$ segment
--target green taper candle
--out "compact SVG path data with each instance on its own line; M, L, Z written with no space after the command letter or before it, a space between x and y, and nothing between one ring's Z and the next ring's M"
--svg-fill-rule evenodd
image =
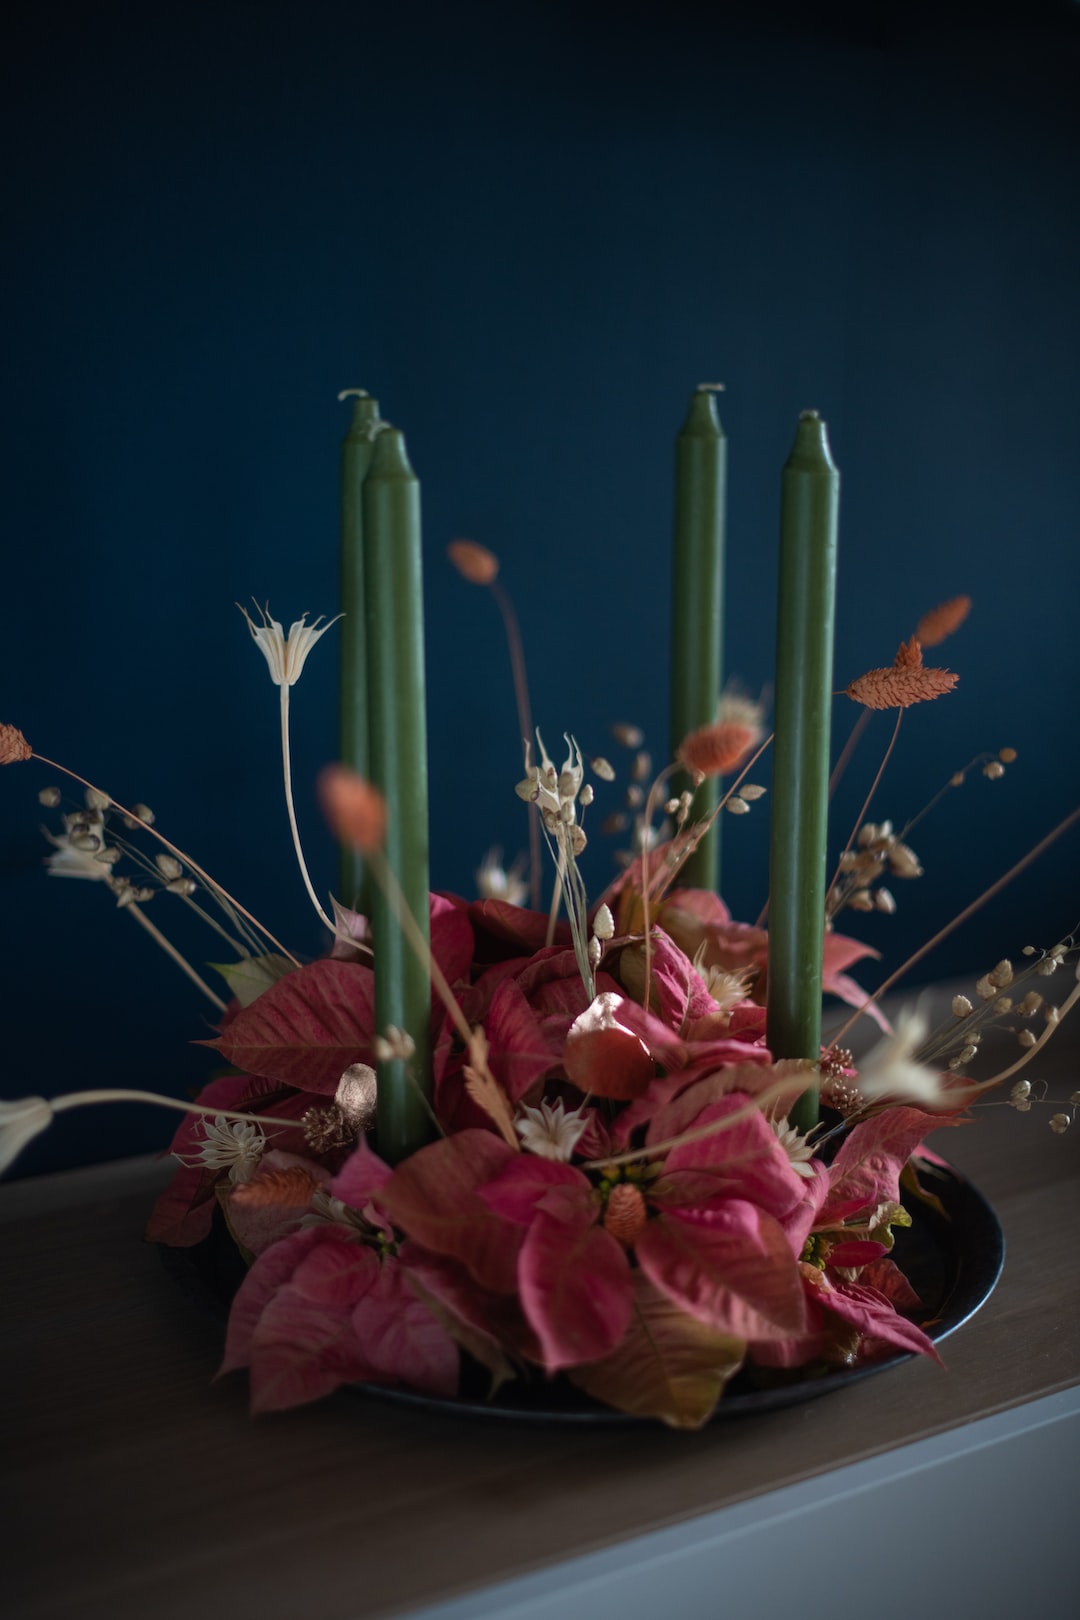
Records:
M338 399L353 398L352 417L340 449L340 611L344 614L340 631L340 715L339 756L342 762L366 778L369 774L364 587L362 488L380 422L378 402L362 389L344 389ZM362 858L353 848L342 847L340 861L340 897L343 903L367 911L371 899L365 889Z
M376 436L362 492L370 777L387 801L386 861L425 940L429 939L428 806L421 547L420 487L409 461L402 432L387 426ZM378 1064L376 1127L380 1154L393 1164L421 1146L432 1133L426 1100L430 1098L430 975L405 940L395 910L378 884L371 895L375 959L375 1013L377 1034L384 1036L392 1025L416 1043L412 1057L392 1057Z
M676 443L670 679L670 745L673 756L686 735L715 720L721 681L724 541L726 484L726 439L716 410L715 385L702 384L695 390ZM688 859L680 877L680 884L716 891L719 884L720 830L718 820ZM693 817L701 819L715 810L720 790L718 779L709 778L696 790ZM675 791L692 785L688 778L676 778Z
M820 1047L829 760L839 489L840 475L831 458L826 426L815 411L804 411L799 418L794 445L782 474L768 938L767 1043L775 1059L819 1059ZM818 1121L817 1085L807 1090L788 1113L792 1124L805 1133Z

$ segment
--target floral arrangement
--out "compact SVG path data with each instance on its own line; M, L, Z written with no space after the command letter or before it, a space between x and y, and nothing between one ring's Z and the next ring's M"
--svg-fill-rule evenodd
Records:
M288 632L267 613L247 623L282 697L286 802L303 879L332 938L325 956L303 963L158 828L146 806L125 807L78 776L86 795L50 837L49 873L98 882L177 962L219 1014L212 1046L227 1067L193 1102L105 1090L0 1104L5 1163L62 1108L138 1096L185 1112L171 1146L180 1168L150 1218L149 1238L181 1249L202 1243L221 1222L248 1268L231 1306L222 1371L248 1368L255 1411L294 1407L353 1382L396 1384L452 1400L466 1368L492 1394L512 1380L542 1391L556 1375L604 1406L690 1429L706 1423L737 1373L764 1386L910 1352L936 1357L921 1301L891 1252L915 1202L932 1203L925 1135L960 1120L987 1089L1011 1079L1045 1044L1080 990L1051 1005L1045 982L1074 952L1071 940L991 970L953 1004L950 1025L931 1034L916 1012L890 1026L847 971L871 950L834 930L839 911L894 910L885 881L920 875L907 831L860 817L827 887L821 987L856 1010L817 1057L778 1058L768 1043L769 931L733 919L715 892L686 883L688 863L719 814L746 815L766 791L750 775L768 744L762 705L730 692L654 782L635 727L612 728L633 759L627 805L613 820L632 837L616 879L590 899L581 870L586 809L616 771L569 739L557 765L538 736L516 791L554 860L552 905L530 906L522 866L486 858L476 900L434 892L426 919L411 911L387 855L396 808L350 768L329 766L319 782L325 816L395 920L397 944L430 976L430 1017L426 1031L379 1023L376 996L386 939L359 908L319 902L307 872L291 797L287 697L327 625L298 620ZM927 616L890 665L863 675L845 689L865 714L946 695L957 676L925 665L922 651L958 627L969 605L959 598ZM221 997L146 914L162 890L194 910L232 950ZM422 1100L426 1139L391 1163L371 1139L384 1074L394 1074ZM1016 1060L978 1084L966 1076L988 1025L1006 1020L1018 1032ZM464 577L490 586L499 566L484 548L462 541L450 551ZM881 1025L882 1040L857 1068L842 1040L862 1013ZM0 760L41 759L14 726L1 727ZM820 1089L821 1119L801 1126L797 1106L812 1085ZM992 780L1016 757L1005 749L973 763ZM1014 1079L1011 1105L1026 1111L1041 1094ZM727 780L704 817L695 812L697 790ZM1077 1093L1049 1121L1063 1132L1080 1100ZM429 1054L429 1085L420 1073L418 1039ZM60 809L60 789L46 787L40 801Z

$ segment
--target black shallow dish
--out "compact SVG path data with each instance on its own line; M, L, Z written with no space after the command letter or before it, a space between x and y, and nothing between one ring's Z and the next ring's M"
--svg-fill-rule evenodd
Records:
M917 1319L936 1344L964 1325L990 1296L1001 1274L1005 1251L1004 1236L994 1211L982 1194L949 1165L920 1165L921 1182L939 1199L945 1215L914 1199L907 1200L913 1226L897 1231L893 1255L925 1304ZM653 1425L658 1420L616 1412L592 1401L563 1379L543 1379L504 1386L492 1401L483 1398L487 1374L466 1364L459 1398L442 1399L391 1386L360 1384L347 1387L365 1396L444 1415L535 1424ZM912 1359L907 1351L868 1364L814 1374L740 1373L728 1387L712 1421L778 1410L834 1391ZM208 1238L196 1247L181 1249L158 1246L166 1269L191 1301L223 1322L244 1273L243 1262L220 1222Z

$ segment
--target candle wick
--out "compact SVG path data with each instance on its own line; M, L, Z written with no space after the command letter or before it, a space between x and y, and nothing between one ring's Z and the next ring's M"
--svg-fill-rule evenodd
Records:
M707 382L697 384L696 392L720 392L725 391L725 384L718 382L711 383Z
M342 401L351 396L362 398L371 398L368 390L361 388L346 388L338 392L337 396L338 402Z

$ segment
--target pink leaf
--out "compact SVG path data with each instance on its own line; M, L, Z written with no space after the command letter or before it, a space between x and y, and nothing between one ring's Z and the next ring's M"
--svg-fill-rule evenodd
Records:
M332 1181L330 1188L331 1195L357 1210L362 1210L382 1189L392 1174L392 1170L367 1144L362 1137Z
M656 1286L683 1309L720 1332L742 1339L766 1339L803 1332L807 1323L802 1280L782 1227L777 1222L751 1204L732 1200L706 1218L692 1221L668 1213L650 1221L634 1246L640 1265Z
M541 1210L530 1229L521 1252L519 1271L521 1305L540 1342L543 1364L549 1372L581 1362L597 1360L614 1350L626 1329L631 1311L630 1271L626 1254L614 1238L595 1223L595 1211L582 1213L576 1221L559 1220Z
M494 1180L477 1189L477 1196L485 1206L502 1219L521 1225L530 1225L540 1201L555 1186L567 1186L579 1191L581 1202L588 1204L592 1196L589 1182L582 1172L565 1163L547 1160L527 1153L513 1156Z
M674 1428L697 1429L710 1418L728 1380L742 1365L745 1348L743 1341L718 1331L688 1315L658 1290L640 1270L632 1273L634 1309L628 1331L614 1351L603 1360L572 1368L568 1376L579 1388L620 1411L659 1418Z
M466 1130L426 1146L402 1161L380 1191L377 1200L401 1229L426 1248L461 1260L480 1284L500 1293L514 1293L521 1231L494 1215L476 1195L477 1189L492 1180L516 1153L504 1141L485 1130Z
M820 1226L837 1225L859 1210L885 1202L900 1202L899 1177L906 1163L925 1135L946 1123L955 1123L942 1116L907 1107L889 1109L854 1127L842 1145L830 1170L830 1191L819 1217Z
M265 1310L278 1291L292 1280L297 1270L313 1250L331 1246L342 1251L340 1264L355 1272L357 1297L374 1282L378 1264L372 1251L357 1243L351 1233L330 1223L292 1234L267 1249L255 1262L244 1279L232 1303L228 1326L224 1356L219 1375L249 1364L255 1330Z
M508 978L496 990L483 1025L490 1049L489 1060L493 1072L513 1102L519 1101L535 1081L559 1065L562 1049L562 1038L547 1034L517 981Z
M864 1012L887 1034L891 1033L891 1025L876 1002L869 1001L867 992L849 976L844 974L833 974L823 979L822 992L834 995L847 1004Z
M233 1019L225 1032L214 1040L198 1043L214 1047L235 1066L319 1094L333 1095L344 1069L356 1062L372 1062L371 1046L374 1015L374 978L370 969L360 964L321 959L280 979Z
M897 1313L890 1301L874 1289L839 1281L832 1286L820 1287L815 1292L816 1301L824 1310L836 1314L868 1337L890 1346L929 1356L940 1363L940 1358L930 1338L916 1325Z
M885 1245L876 1241L865 1239L854 1239L838 1243L828 1252L828 1263L830 1268L857 1269L879 1259L887 1253Z
M534 1335L525 1320L516 1295L498 1294L481 1287L461 1263L447 1256L434 1254L406 1240L399 1249L399 1258L411 1285L415 1285L423 1297L435 1300L442 1309L448 1328L467 1351L499 1377L511 1376L503 1350L534 1361L540 1360L540 1351Z
M400 1383L430 1395L449 1397L457 1392L460 1365L458 1349L445 1327L408 1285L404 1271L396 1258L384 1260L375 1284L359 1302L352 1313L352 1327L374 1381Z

